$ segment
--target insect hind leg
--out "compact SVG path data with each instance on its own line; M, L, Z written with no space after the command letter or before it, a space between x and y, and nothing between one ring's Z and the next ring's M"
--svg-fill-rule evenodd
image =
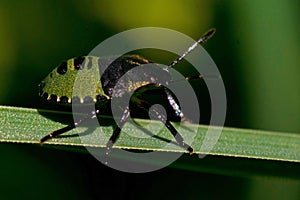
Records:
M96 110L87 115L83 118L74 123L67 126L63 128L56 130L40 139L40 143L43 143L64 133L65 133L77 127L81 124L89 119L95 118L100 111L98 110Z
M129 116L130 116L130 112L129 107L126 107L121 118L117 124L117 126L113 132L113 133L110 138L106 145L106 155L108 155L111 150L112 147L118 138L120 134L121 130L126 122Z

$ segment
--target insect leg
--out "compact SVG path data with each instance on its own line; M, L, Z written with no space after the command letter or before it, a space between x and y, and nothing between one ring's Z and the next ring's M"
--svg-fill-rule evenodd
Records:
M122 116L119 122L118 124L117 122L117 126L110 138L106 145L107 150L106 151L106 155L108 155L111 150L112 147L118 138L120 134L121 130L129 116L130 116L130 110L128 106L127 106L124 111Z
M174 127L166 117L165 115L155 108L151 109L148 113L157 119L163 122L164 124L169 130L174 137L178 144L185 149L191 154L195 153L194 152L192 147L185 143L183 138L180 134Z
M172 84L177 82L186 81L190 81L200 79L206 78L207 79L213 79L217 80L222 78L221 77L220 75L196 75L192 76L186 77L182 79L174 80L169 81L169 84Z
M90 114L87 115L83 118L79 120L73 124L71 124L63 128L56 130L49 134L43 137L40 141L40 143L42 143L50 139L57 137L57 136L67 132L75 128L85 121L92 118L96 117L96 115L101 111L97 110L95 111L94 111Z

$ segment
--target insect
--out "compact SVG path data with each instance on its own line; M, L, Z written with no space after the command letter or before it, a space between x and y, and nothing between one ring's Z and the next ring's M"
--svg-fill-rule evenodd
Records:
M50 139L67 132L75 128L85 121L89 119L97 117L102 110L101 105L110 105L112 97L121 99L131 91L135 91L130 98L129 105L122 107L122 114L106 146L106 155L110 152L112 147L117 140L128 117L136 111L141 112L149 112L150 116L162 122L174 137L177 143L191 154L194 152L193 148L186 143L183 138L173 126L167 116L157 108L153 108L149 110L152 105L157 103L157 99L149 98L159 94L158 102L162 99L167 103L168 110L171 110L172 116L178 119L183 117L178 101L172 92L168 88L162 85L168 85L171 79L168 69L173 67L181 61L188 54L199 45L213 36L215 32L214 27L205 33L199 40L188 48L185 52L163 69L159 69L162 76L165 80L159 78L154 76L150 73L145 73L139 74L144 80L133 82L129 79L124 80L118 87L115 87L120 78L128 71L136 67L148 67L142 65L150 63L150 61L138 55L128 55L122 56L113 61L104 72L102 68L109 59L97 57L87 56L74 58L63 62L48 75L39 85L39 95L46 100L60 104L67 104L76 103L81 104L87 102L95 103L96 109L81 119L63 128L56 130L42 138L39 142L43 143ZM100 73L100 80L96 80L97 90L89 93L90 90L85 90L78 96L72 96L73 84L77 74L81 70L94 70ZM201 74L196 76L186 77L186 81L192 78L202 78Z

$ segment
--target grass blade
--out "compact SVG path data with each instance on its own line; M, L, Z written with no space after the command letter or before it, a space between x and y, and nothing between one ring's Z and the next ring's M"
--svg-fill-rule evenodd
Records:
M208 127L201 125L186 124L187 130L182 132L183 138L189 138L188 129L192 126L197 126L198 132L196 137L192 145L196 152L202 154L218 155L249 158L255 158L271 160L277 160L295 162L300 162L300 134L271 132L254 130L230 128L224 128L218 141L211 152L200 152L200 148L205 134ZM40 139L47 134L54 130L61 128L66 125L54 120L64 121L66 123L72 123L72 114L55 111L40 110L24 108L0 106L0 142L21 143L27 143L38 144ZM113 130L113 126L104 124L101 128L102 132L88 131L86 127L82 127L64 134L64 136L46 142L50 145L61 145L73 148L85 146L96 147L104 147L107 141L101 134L103 134L108 138ZM135 138L123 132L114 147L121 148L147 150L153 150L179 152L185 152L180 147L173 145L161 148L167 142L153 137L145 139L141 138ZM167 129L163 128L159 136L168 140L174 140ZM125 126L124 131L128 133L136 131L129 126ZM77 136L78 131L83 133L81 137L85 137L85 143L81 142L80 137ZM137 119L138 123L143 124L148 123L148 120ZM159 122L152 122L155 126L161 127Z

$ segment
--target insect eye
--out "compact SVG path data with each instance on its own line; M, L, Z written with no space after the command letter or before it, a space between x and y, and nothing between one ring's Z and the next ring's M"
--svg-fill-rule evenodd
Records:
M65 61L62 63L61 64L57 69L57 72L62 75L66 73L67 71L67 62Z
M84 57L78 57L74 59L74 68L77 70L82 70L83 68L83 63L85 59Z

